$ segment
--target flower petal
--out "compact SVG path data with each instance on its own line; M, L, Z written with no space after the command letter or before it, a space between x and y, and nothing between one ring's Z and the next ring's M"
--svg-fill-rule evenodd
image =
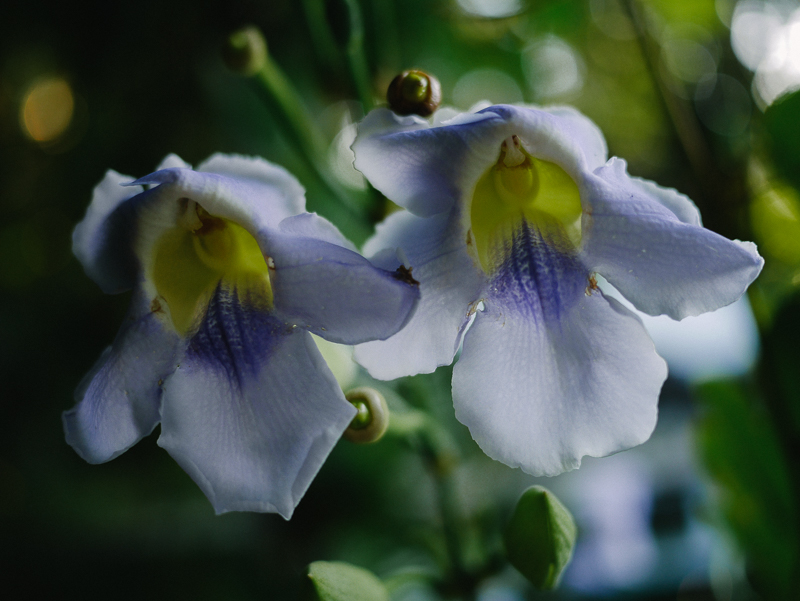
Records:
M651 183L629 177L625 171L625 162L617 160L596 171L596 176L588 176L585 183L591 206L591 213L583 260L587 267L603 276L640 310L651 315L665 314L675 319L696 315L728 305L738 299L759 273L764 263L753 244L729 240L700 226L696 211L689 200L673 191L664 190Z
M216 153L198 166L197 171L213 173L230 177L233 179L249 181L255 187L264 186L263 194L270 196L271 202L276 205L270 208L286 216L295 215L305 212L305 190L293 175L281 166L269 162L259 157L253 157ZM278 205L272 197L276 192L282 202Z
M357 138L352 147L355 155L354 166L367 177L371 184L393 201L418 215L426 217L450 210L474 182L472 177L473 163L477 160L481 172L497 159L504 132L495 131L503 122L493 114L469 115L469 122L446 126L432 127L425 121L412 117L399 117L387 109L376 109L369 113L359 126ZM483 121L495 126L488 130L497 138L496 143L470 142L485 137L487 129L478 127Z
M170 153L163 159L156 169L156 171L172 168L184 168L191 169L191 165L187 163L177 155L173 153Z
M516 303L490 298L465 337L462 354L454 369L453 396L457 418L469 428L473 437L489 456L534 475L553 475L579 467L582 455L603 456L643 443L649 437L656 423L659 390L666 377L666 364L655 352L652 343L638 318L615 301L596 292L589 296L582 295L559 319L542 319L518 310Z
M468 253L456 211L427 218L421 218L405 211L392 214L378 226L375 236L366 243L365 252L368 256L377 254L383 249L398 249L412 268L412 276L420 282L421 299L418 308L409 322L402 330L388 340L369 342L356 346L355 359L367 369L373 377L388 380L403 376L433 372L438 366L450 364L461 342L462 335L485 282L484 277Z
M281 232L288 234L313 238L331 243L356 252L355 246L341 234L337 228L326 219L314 213L303 213L285 219L280 223L279 228Z
M128 316L111 347L108 347L76 391L77 406L63 414L63 423L67 441L81 457L90 463L101 463L115 458L151 432L158 422L161 393L160 382L175 370L178 340L174 334L164 329L138 292Z
M608 151L606 142L601 131L593 121L572 107L566 106L541 107L541 110L557 117L561 120L561 127L569 137L577 141L578 146L582 149L588 169L593 170L606 163Z
M138 263L132 251L132 241L136 227L135 210L125 202L143 191L143 186L123 187L125 183L129 182L134 178L109 170L103 179L94 189L92 200L82 221L78 224L73 232L73 252L83 266L88 276L99 285L105 293L117 293L132 288L137 280Z
M159 442L194 479L212 503L217 513L229 511L254 511L277 512L288 519L327 456L355 415L355 409L347 402L309 335L289 328L268 314L251 307L234 296L218 289L210 304L201 328L191 340L181 365L165 383L162 407L162 431Z
M386 196L419 216L426 217L447 211L472 191L476 182L498 158L501 142L513 135L518 135L529 152L540 159L556 163L577 181L589 165L596 166L605 155L605 145L599 132L575 111L563 109L542 110L497 104L475 114L463 114L435 126L418 118L397 116L386 109L373 110L363 121L353 146L356 167Z
M370 340L387 338L403 327L416 306L419 296L419 286L401 273L379 269L355 252L329 242L275 230L264 232L259 242L266 255L271 258L270 276L273 289L276 315L330 341L345 344L354 344Z
M284 169L261 160L233 156L216 155L202 164L201 168L218 170L222 173L173 168L158 171L137 180L134 185L159 185L155 191L159 197L159 204L166 204L182 198L191 198L212 215L228 219L241 225L253 234L264 228L277 226L280 221L303 210L304 204L304 193L298 182Z

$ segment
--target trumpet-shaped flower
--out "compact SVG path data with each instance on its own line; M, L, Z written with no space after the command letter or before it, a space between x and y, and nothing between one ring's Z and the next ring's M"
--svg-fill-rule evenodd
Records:
M159 442L201 487L218 513L234 510L275 511L288 519L319 468L356 413L319 354L310 332L334 342L350 344L389 337L406 323L419 298L418 286L405 275L377 268L360 256L329 222L305 211L304 190L284 169L258 159L215 154L195 171L173 154L152 174L133 182L111 170L97 187L84 220L74 230L73 249L88 274L107 294L133 289L130 311L116 338L78 388L75 407L63 414L67 442L89 463L105 462L121 454L161 423Z
M553 475L579 466L582 455L603 456L645 442L656 425L658 395L667 371L638 317L598 289L596 275L604 277L642 312L679 319L722 307L736 300L759 273L763 262L752 243L731 241L702 227L696 207L685 195L628 175L624 160L607 159L604 137L590 120L569 108L540 109L493 105L475 114L462 114L439 124L378 109L364 119L353 147L356 167L386 196L408 210L389 215L365 248L366 255L386 256L385 249L401 249L422 289L418 311L402 331L389 339L357 346L356 359L382 380L429 371L451 362L460 346L463 351L453 371L453 398L457 416L489 456L537 475Z

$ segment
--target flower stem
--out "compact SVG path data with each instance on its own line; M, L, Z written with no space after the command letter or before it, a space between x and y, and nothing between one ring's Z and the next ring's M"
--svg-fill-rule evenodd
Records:
M365 215L367 198L358 198L343 187L336 179L327 162L327 144L324 137L306 108L302 99L275 61L268 58L263 66L252 78L258 93L276 119L276 124L287 141L294 146L306 166L332 198L336 200L343 210L349 226L363 237L371 229Z
M690 103L673 92L673 87L682 85L659 67L661 48L657 40L650 32L647 17L639 0L620 0L634 29L643 60L667 119L678 141L703 198L697 199L705 218L707 227L730 238L751 239L745 220L739 218L748 201L746 187L744 183L744 169L729 169L724 174Z

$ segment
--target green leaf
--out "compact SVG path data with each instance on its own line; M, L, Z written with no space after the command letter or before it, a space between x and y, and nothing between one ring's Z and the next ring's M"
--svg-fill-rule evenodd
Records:
M548 590L556 587L562 572L570 560L577 533L577 529L572 516L553 493L540 486L533 486L524 492L517 504L511 519L504 533L504 539L508 560L517 569L538 589Z
M318 601L390 601L389 593L380 580L373 574L367 570L342 562L330 562L318 561L310 564L308 575L312 582Z
M726 521L746 553L755 585L768 598L788 598L798 560L797 509L793 495L790 471L770 419L761 405L756 402L742 385L734 381L718 381L704 384L697 391L704 413L697 426L697 435L701 457L706 468L719 485L719 506Z
M800 90L780 97L766 110L764 119L766 128L768 142L775 166L784 178L793 184L795 188L800 189Z

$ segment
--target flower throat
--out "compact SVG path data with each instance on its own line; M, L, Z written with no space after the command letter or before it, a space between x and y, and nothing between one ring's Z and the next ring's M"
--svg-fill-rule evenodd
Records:
M255 238L242 227L226 219L212 216L195 202L187 199L181 199L182 206L177 225L163 234L156 244L152 275L158 294L166 302L173 325L180 335L185 335L191 331L205 311L208 302L219 284L238 295L242 301L268 307L272 306L272 293L267 264Z
M565 252L574 250L581 242L581 206L578 188L570 176L556 164L532 157L521 145L516 135L502 142L499 160L478 181L473 195L470 214L471 228L479 261L485 273L494 273L503 261L512 244L514 233L525 223L539 231L543 240Z

